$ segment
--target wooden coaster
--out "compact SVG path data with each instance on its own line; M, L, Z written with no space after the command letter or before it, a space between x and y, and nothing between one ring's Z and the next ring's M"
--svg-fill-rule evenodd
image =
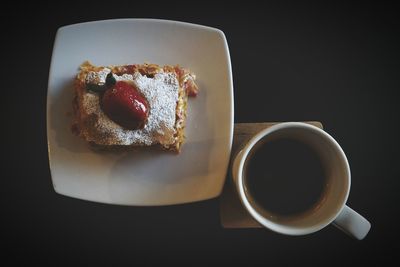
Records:
M237 153L255 134L264 129L276 124L277 122L273 123L236 123L234 126L234 133L232 146L231 159L229 166L228 175L220 199L220 217L221 223L224 228L261 228L262 226L251 217L242 205L234 187L231 174L231 164ZM306 123L313 125L322 129L323 127L321 123L316 121L307 121Z

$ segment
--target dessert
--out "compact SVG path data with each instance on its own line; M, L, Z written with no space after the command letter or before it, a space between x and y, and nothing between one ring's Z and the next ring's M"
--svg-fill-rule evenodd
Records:
M167 150L179 152L184 141L184 131L186 119L187 101L188 96L197 96L198 88L195 82L195 75L188 70L177 66L161 66L154 64L141 64L117 66L95 66L88 62L84 62L80 67L80 71L76 77L74 87L75 95L73 103L75 117L72 126L73 132L94 146L105 148L158 145Z

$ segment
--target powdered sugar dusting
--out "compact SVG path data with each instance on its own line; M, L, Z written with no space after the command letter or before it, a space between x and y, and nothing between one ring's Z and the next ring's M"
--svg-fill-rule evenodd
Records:
M128 74L124 74L120 76L113 74L117 81L123 80L133 82L149 103L149 114L147 122L144 128L139 130L128 130L123 128L108 118L100 108L100 98L98 94L87 90L84 96L83 102L88 113L96 114L98 117L96 124L96 128L105 136L112 136L113 143L119 145L126 145L137 144L150 145L159 143L166 145L174 143L176 112L179 90L179 84L175 73L166 73L162 72L154 75L154 78L150 78L137 72L132 75ZM86 83L104 84L107 74L111 71L107 68L103 68L100 72L88 72L86 79Z
M111 70L108 68L104 68L98 72L91 71L87 74L86 79L86 83L89 84L96 84L101 85L105 84L106 78L106 77Z

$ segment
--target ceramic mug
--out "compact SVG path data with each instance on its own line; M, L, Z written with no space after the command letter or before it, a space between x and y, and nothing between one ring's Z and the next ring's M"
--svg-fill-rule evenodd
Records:
M262 225L267 228L276 232L289 235L303 235L312 233L322 229L331 223L348 234L360 240L366 236L370 229L371 225L366 219L346 205L350 189L351 179L349 164L344 152L338 143L327 133L319 128L305 123L295 122L287 122L274 125L261 131L252 138L236 156L233 162L232 170L232 174L235 186L240 199L243 205L252 217ZM323 193L322 200L312 211L300 216L292 216L286 220L285 218L278 218L266 210L261 213L253 199L248 197L248 192L244 180L246 176L244 168L247 159L249 160L253 147L261 141L266 142L277 137L294 138L312 147L317 154L323 165L326 176L327 185Z

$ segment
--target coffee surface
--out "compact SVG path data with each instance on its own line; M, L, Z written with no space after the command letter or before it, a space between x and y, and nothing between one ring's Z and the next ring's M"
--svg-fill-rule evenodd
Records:
M274 214L287 216L300 214L309 210L318 203L322 195L326 183L323 166L316 152L309 145L294 139L283 138L258 144L253 149L246 162L244 173L244 182L247 189L246 193L258 206L267 211Z

